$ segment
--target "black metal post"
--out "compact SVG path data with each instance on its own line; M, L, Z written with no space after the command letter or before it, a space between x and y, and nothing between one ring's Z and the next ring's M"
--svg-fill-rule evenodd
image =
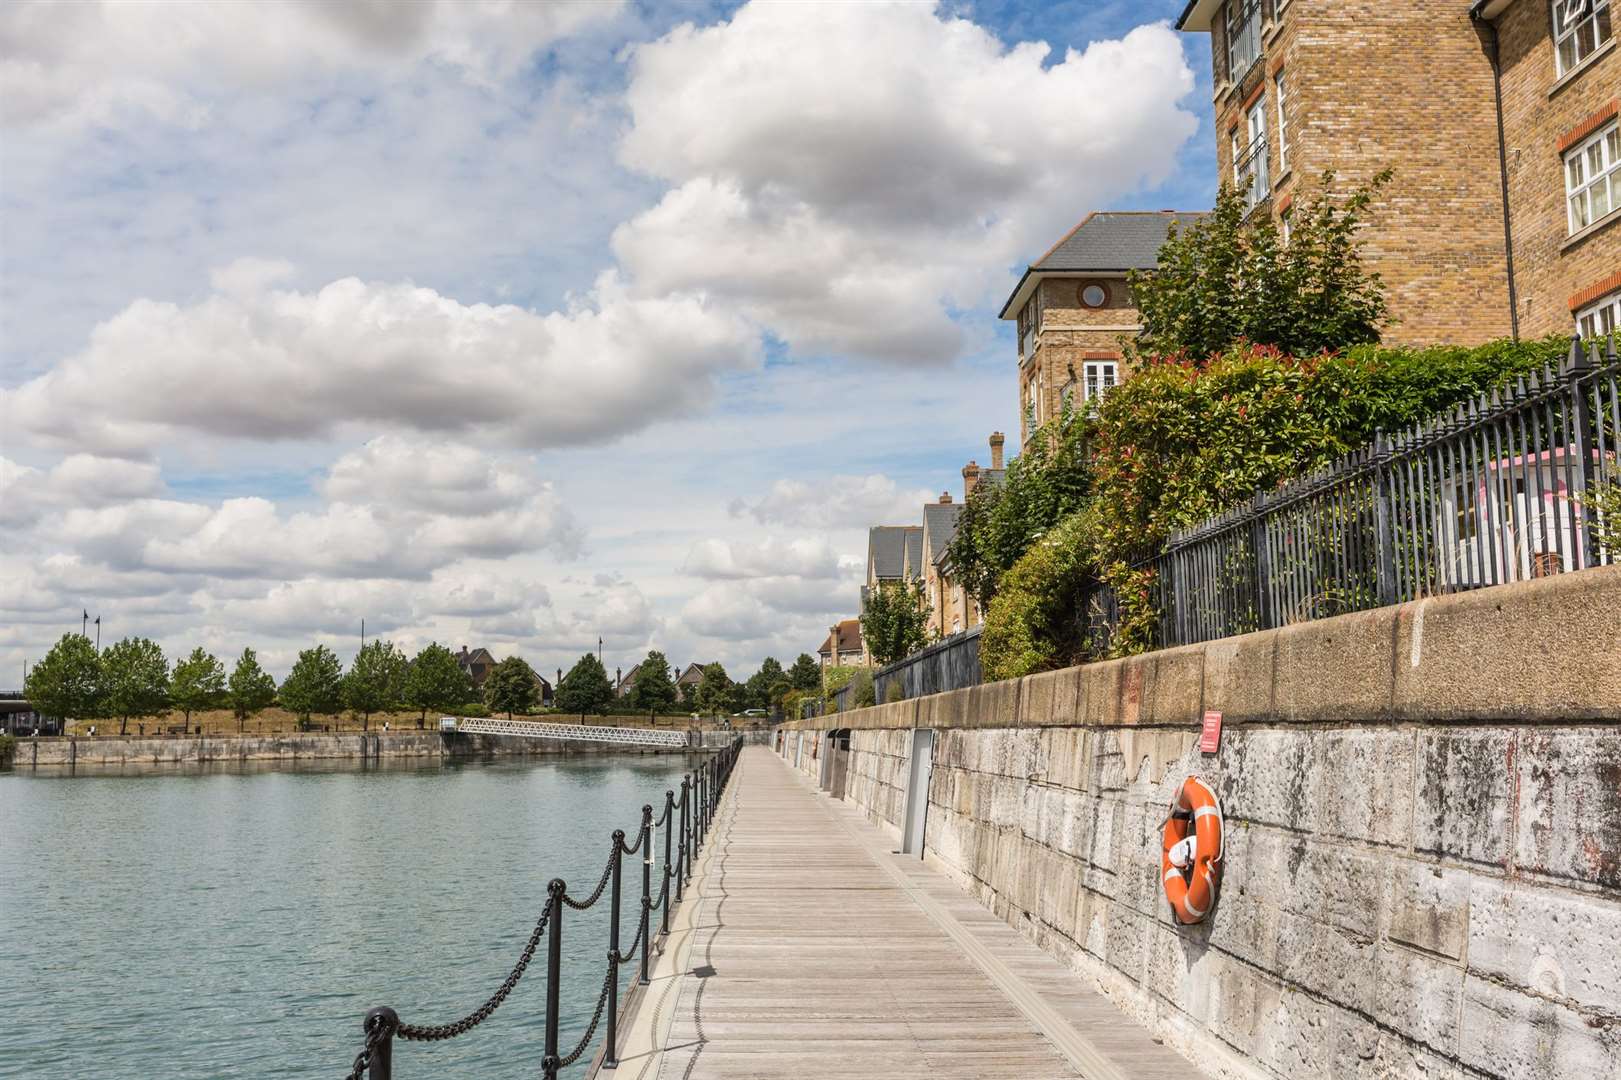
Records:
M690 777L684 777L682 782L680 834L676 879L676 899L680 900L684 895L684 887L688 871L688 834L689 794L691 787Z
M610 879L610 914L608 960L609 967L605 1043L603 1068L617 1067L617 1029L619 949L621 914L621 891L622 857L625 835L622 829L613 832Z
M1383 431L1377 431L1375 438L1374 450L1375 462L1374 482L1375 488L1375 527L1377 538L1377 557L1376 580L1380 606L1393 605L1399 600L1395 572L1393 522L1389 489L1389 466L1391 451L1389 440Z
M1593 411L1584 380L1597 365L1589 363L1585 346L1579 336L1573 340L1565 371L1572 435L1566 458L1568 470L1571 456L1575 456L1574 485L1568 485L1574 496L1572 511L1578 516L1575 532L1580 536L1581 558L1573 561L1573 568L1578 569L1599 565L1599 549L1598 514L1589 501L1590 493L1599 490L1600 461L1592 454Z
M675 828L674 799L673 791L667 789L664 819L664 846L662 902L661 907L661 933L667 936L669 932L669 917L672 895L670 891L672 868L672 834Z
M545 1043L542 1067L544 1080L556 1080L560 1064L558 1039L561 962L561 925L566 884L562 879L553 879L548 886L549 903L548 948L548 964L546 988L546 1008L544 1034Z
M392 1074L391 1056L393 1036L400 1023L396 1011L386 1006L372 1009L363 1020L363 1031L369 1038L374 1030L381 1030L381 1035L376 1045L371 1048L367 1073L369 1080L391 1080Z
M651 846L652 824L652 807L644 803L640 847L643 858L642 881L642 900L639 938L641 945L639 983L644 986L649 984L649 951L651 895L651 870L653 858Z

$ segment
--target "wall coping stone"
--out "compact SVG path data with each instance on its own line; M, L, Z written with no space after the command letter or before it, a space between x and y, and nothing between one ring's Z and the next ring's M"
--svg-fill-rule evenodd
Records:
M1183 727L1197 725L1205 709L1221 710L1225 724L1259 721L1344 724L1478 720L1621 722L1621 564L1468 592L1445 595L1269 630L782 724L787 730L1078 726Z

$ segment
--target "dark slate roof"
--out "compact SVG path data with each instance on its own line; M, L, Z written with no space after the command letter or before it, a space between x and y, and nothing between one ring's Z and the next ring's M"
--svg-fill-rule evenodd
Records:
M921 577L923 531L921 526L907 527L906 540L906 566L909 570L908 579Z
M1199 213L1150 211L1146 212L1099 212L1088 215L1064 238L1030 267L1038 271L1116 271L1153 269L1157 264L1157 256L1173 222L1180 230L1199 221L1204 215Z
M955 533L960 516L964 508L963 503L929 503L924 506L924 528L930 547L929 557L938 564Z
M921 526L874 526L869 531L869 564L878 580L902 578L908 554L912 556L912 565L917 565L918 556L921 551Z
M1130 270L1149 270L1157 266L1157 257L1173 222L1181 230L1207 216L1199 212L1157 211L1104 211L1089 214L1046 253L1028 267L1001 310L999 318L1006 319L1016 316L1015 301L1021 305L1035 285L1031 280L1034 275L1087 273L1122 274Z

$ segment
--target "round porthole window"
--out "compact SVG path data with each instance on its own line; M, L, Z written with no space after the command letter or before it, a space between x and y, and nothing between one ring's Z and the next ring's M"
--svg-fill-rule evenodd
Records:
M1081 288L1080 298L1084 306L1091 308L1101 308L1108 302L1108 290L1100 283L1088 283Z

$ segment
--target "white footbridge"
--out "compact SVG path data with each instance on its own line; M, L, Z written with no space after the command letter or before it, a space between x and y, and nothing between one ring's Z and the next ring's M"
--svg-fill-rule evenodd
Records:
M462 718L442 717L440 725L441 731L456 731L469 734L496 735L540 739L583 741L671 748L682 748L690 745L687 732L645 728L575 725L492 718Z

